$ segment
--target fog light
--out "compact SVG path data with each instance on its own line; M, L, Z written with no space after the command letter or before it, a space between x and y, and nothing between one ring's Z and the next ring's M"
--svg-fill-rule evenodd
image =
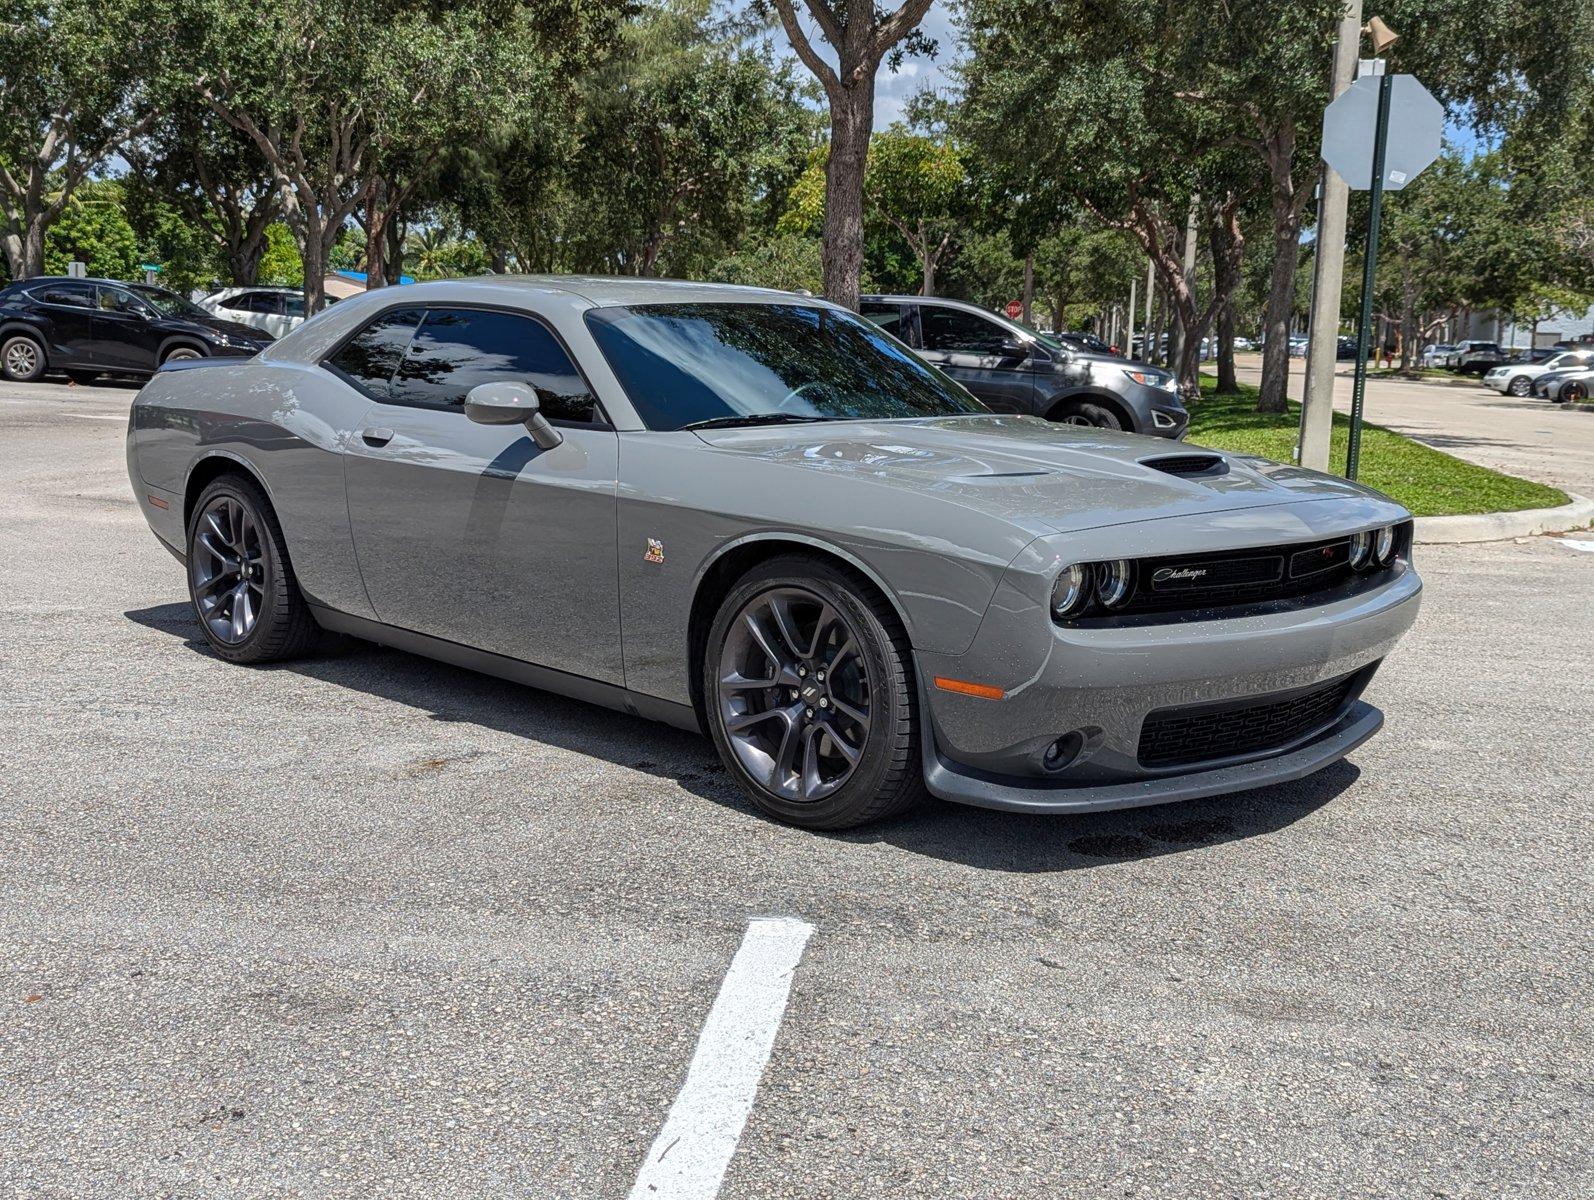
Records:
M1078 757L1085 744L1085 737L1078 731L1073 731L1059 738L1048 746L1043 757L1043 767L1049 771L1062 771L1072 764Z
M1374 541L1373 554L1378 566L1388 566L1394 558L1395 532L1393 525L1378 530Z

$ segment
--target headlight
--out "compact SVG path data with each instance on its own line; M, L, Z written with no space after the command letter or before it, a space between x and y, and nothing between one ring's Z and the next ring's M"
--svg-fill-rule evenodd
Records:
M1374 538L1373 556L1379 566L1387 566L1393 561L1395 544L1395 530L1393 526L1387 526L1378 530Z
M1053 616L1060 619L1076 615L1088 604L1090 595L1090 574L1086 567L1077 564L1065 568L1058 576L1053 586L1051 606Z
M1354 570L1361 571L1368 567L1373 544L1373 534L1369 532L1361 532L1352 536L1350 543L1349 558L1349 563Z
M1133 381L1144 386L1152 387L1170 391L1177 391L1177 384L1174 377L1155 372L1142 371L1126 368L1123 373Z
M1096 597L1104 607L1110 609L1118 607L1128 599L1133 585L1133 575L1131 565L1126 559L1096 564Z

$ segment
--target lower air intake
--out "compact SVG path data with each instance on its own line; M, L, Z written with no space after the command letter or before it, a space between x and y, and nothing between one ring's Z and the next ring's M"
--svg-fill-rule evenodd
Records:
M1142 766L1160 768L1187 765L1276 750L1333 724L1366 678L1366 672L1358 672L1310 688L1217 705L1190 706L1155 710L1143 722L1137 758Z

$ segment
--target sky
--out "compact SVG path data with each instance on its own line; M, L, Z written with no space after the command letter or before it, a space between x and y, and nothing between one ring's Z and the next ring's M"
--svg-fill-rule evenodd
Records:
M922 31L939 44L934 60L921 57L904 59L899 72L893 73L883 63L876 81L875 128L882 128L901 118L903 107L912 96L921 90L943 86L946 68L955 58L958 48L957 36L949 4L939 2L933 4L921 24ZM835 63L834 53L818 34L811 20L804 20L802 24L815 48L828 62ZM771 38L777 47L790 50L784 30L776 22ZM798 63L799 75L807 77L807 70Z

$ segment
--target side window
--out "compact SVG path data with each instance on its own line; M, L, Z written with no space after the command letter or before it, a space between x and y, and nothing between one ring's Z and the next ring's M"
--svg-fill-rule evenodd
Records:
M133 294L122 289L100 286L98 290L98 307L101 311L134 314L144 312L144 306Z
M451 310L429 309L394 379L392 402L432 408L462 407L467 392L483 383L505 381L525 382L537 390L543 414L551 420L591 423L598 419L595 402L578 371L552 332L535 319L508 313L463 309Z
M379 400L390 401L389 382L403 357L421 317L420 309L398 309L383 313L366 326L327 360L328 364L355 381Z
M975 314L942 306L922 305L920 311L921 331L925 349L933 351L990 354L999 352L1007 336L1002 327Z
M94 289L92 285L63 283L50 285L34 290L30 294L41 303L89 309L94 308Z
M305 302L302 295L294 295L284 294L280 296L283 306L282 310L288 317L305 317Z
M256 292L242 294L226 303L232 310L261 314L272 314L278 312L277 298L273 293Z
M907 310L904 305L879 302L863 302L860 307L860 315L882 329L903 341L908 341L908 329Z

